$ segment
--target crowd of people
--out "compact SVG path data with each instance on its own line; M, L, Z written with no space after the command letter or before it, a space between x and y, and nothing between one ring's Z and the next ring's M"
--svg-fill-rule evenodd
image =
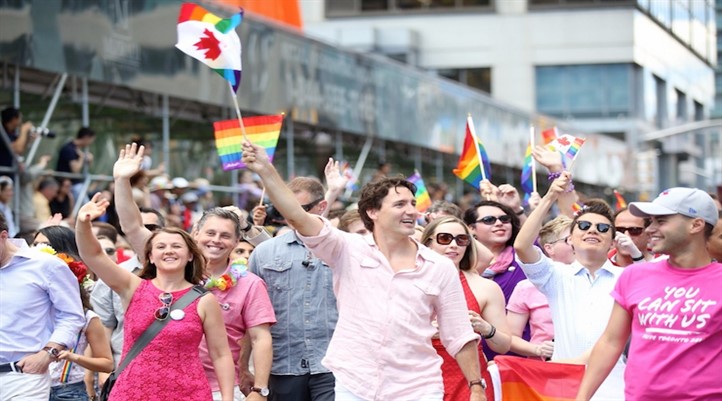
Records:
M549 191L532 195L526 208L513 185L482 182L477 203L460 206L441 198L422 214L416 209L415 185L391 173L386 163L361 190L358 202L348 205L338 200L349 182L331 158L324 171L326 187L317 177L298 177L284 182L260 146L243 143L242 204L216 206L206 181L166 176L162 169L153 170L144 144L124 145L113 167L113 188L80 200L76 181L58 182L35 171L15 186L11 177L0 177L0 400L92 400L111 376L110 400L150 399L315 401L378 400L478 401L502 399L502 383L494 358L498 355L588 366L579 386L577 400L722 400L722 293L722 221L719 200L699 189L678 187L664 191L653 202L635 202L615 212L602 200L588 199L575 211L578 197L558 155L539 146L533 156L549 173ZM93 159L87 150L95 135L85 127L62 149L64 171L79 172ZM32 141L30 129L17 114L3 112L3 131L12 132L10 143ZM17 228L10 210L13 186L29 193L28 211ZM56 213L49 207L63 187L63 199L82 203L77 215ZM43 171L49 159L38 159Z

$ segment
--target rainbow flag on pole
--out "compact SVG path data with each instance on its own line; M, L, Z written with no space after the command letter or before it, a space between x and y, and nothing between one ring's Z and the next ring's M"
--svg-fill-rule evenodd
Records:
M524 193L524 203L528 205L528 200L531 194L534 190L533 186L532 171L532 167L533 159L532 152L531 143L529 143L526 149L524 159L523 168L522 166L521 183L522 189Z
M470 115L467 119L466 131L464 143L461 155L456 168L452 171L456 176L474 186L475 188L480 189L480 183L482 179L491 179L491 168L488 156L483 145L476 135L472 118Z
M416 207L417 211L423 213L431 206L431 202L429 193L419 172L415 170L414 174L408 177L407 180L412 183L416 186L416 191L415 195L416 203Z
M502 401L575 401L585 370L585 365L564 364L510 356L497 356L493 359L498 367L501 378L501 391Z
M176 47L188 55L204 63L226 79L236 92L240 84L241 78L241 41L235 29L243 20L243 11L226 19L222 19L206 10L202 7L191 3L184 3L181 7L178 19L177 32L178 37Z
M241 130L238 119L220 121L214 122L214 126L217 150L222 163L223 170L226 171L243 168L245 165L241 160L242 155L241 146L243 140ZM271 161L272 161L280 134L284 114L279 115L259 116L243 118L243 123L247 135L250 142L257 145L264 147Z

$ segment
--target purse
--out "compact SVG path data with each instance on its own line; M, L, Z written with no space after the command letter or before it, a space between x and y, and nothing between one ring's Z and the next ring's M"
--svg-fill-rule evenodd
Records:
M156 336L168 322L171 318L165 318L167 319L154 321L143 333L138 339L118 367L118 368L112 371L102 387L98 399L100 401L107 401L114 385L118 377L127 366ZM196 285L188 292L176 302L172 304L169 313L174 310L183 309L196 299L208 293L208 290L201 286Z

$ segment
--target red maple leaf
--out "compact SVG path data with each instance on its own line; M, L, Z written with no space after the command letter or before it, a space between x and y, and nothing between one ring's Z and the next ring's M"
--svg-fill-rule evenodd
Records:
M215 37L213 33L206 28L204 31L204 36L196 43L193 45L199 50L206 50L205 55L204 55L206 59L214 60L218 58L221 54L221 50L219 46L219 40Z
M561 137L557 139L557 141L558 143L564 146L569 146L570 144L569 140L565 137Z

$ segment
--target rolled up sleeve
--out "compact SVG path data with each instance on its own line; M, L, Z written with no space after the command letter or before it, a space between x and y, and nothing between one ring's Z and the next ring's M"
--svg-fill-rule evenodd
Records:
M79 291L79 285L77 280L71 271L63 263L60 266L52 267L50 276L51 280L48 287L48 295L55 311L54 322L54 328L49 341L64 345L69 349L73 348L76 345L78 334L83 328L85 324L85 319Z
M555 270L552 261L542 253L540 249L535 247L534 249L539 253L540 259L536 262L531 264L519 263L520 266L528 278L540 291L546 295L553 289Z

